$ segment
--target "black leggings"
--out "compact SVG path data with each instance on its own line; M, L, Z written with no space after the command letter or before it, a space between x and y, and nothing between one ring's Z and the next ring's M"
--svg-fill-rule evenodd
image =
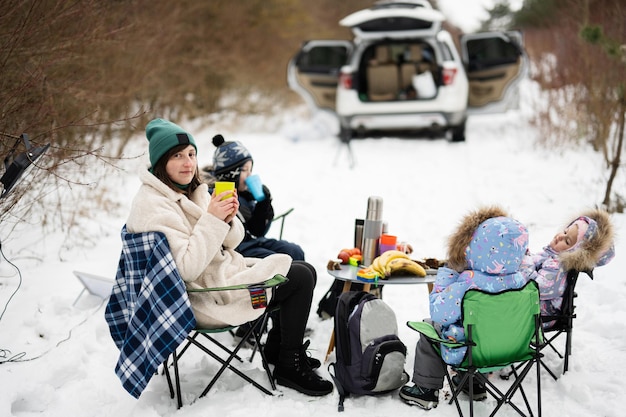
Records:
M286 275L289 281L277 288L268 307L279 307L278 312L272 313L273 325L267 338L278 338L281 350L289 350L301 348L312 302L313 293L317 278L315 267L304 261L293 261L290 269Z

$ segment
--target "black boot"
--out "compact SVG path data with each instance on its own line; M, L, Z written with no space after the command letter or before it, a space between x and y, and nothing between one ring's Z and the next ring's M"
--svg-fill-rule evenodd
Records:
M267 362L272 365L277 365L279 361L279 357L280 345L275 338L268 337L267 341L264 347L264 352ZM310 356L306 351L310 343L310 340L307 340L304 344L302 348L303 353L309 367L314 370L321 366L321 362L318 360Z
M322 396L331 393L333 389L333 384L329 381L323 379L308 365L306 353L302 348L295 350L290 350L281 352L280 358L274 370L273 376L277 384L291 388L310 396Z

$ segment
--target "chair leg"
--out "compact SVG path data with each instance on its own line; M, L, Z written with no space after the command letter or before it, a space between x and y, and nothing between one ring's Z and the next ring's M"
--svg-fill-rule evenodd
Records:
M515 393L519 390L529 414L530 417L533 417L533 415L531 407L522 385L524 379L531 369L535 361L526 364L519 375L515 366L512 371L515 378L513 383L505 393L503 393L494 385L489 382L487 378L481 375L483 379L482 381L491 395L498 401L496 406L490 415L490 417L494 416L501 407L505 404L509 405L522 416L526 416L516 404L512 400Z
M537 403L538 417L542 417L541 402L541 386L540 365L540 361L541 361L539 352L536 352L535 364L536 368L537 391Z
M451 378L447 370L446 371L445 375L452 393L452 397L449 402L450 405L454 400L455 406L456 404L457 411L460 417L463 417L463 415L457 396L458 398L458 391L453 390L453 386Z
M182 406L182 400L181 395L180 382L178 370L178 365L176 352L174 351L172 354L166 358L163 364L163 373L165 374L170 394L170 398L174 399L175 397L177 400L177 407L179 410ZM169 370L169 359L171 355L173 364L174 372L174 380L173 382Z
M271 384L272 390L276 391L276 385L267 361L264 350L261 348L259 348L259 352L261 359L262 365ZM265 328L264 322L266 325L269 314L266 313L263 321L256 324L260 326L258 327L255 326L256 330L252 331L255 339L255 347L260 346L262 333ZM250 359L251 362L254 352Z
M537 358L537 360L527 363L523 367L519 366L513 366L510 375L514 375L514 381L505 393L503 392L490 382L487 376L478 372L469 371L465 372L458 385L456 390L452 389L452 397L449 403L455 402L459 416L464 417L458 400L458 396L462 391L462 387L467 383L469 387L469 411L470 417L473 417L474 410L473 403L473 389L474 381L482 383L490 396L496 400L496 406L491 413L489 417L493 417L503 405L508 404L520 415L534 417L532 409L528 398L522 385L523 381L534 365L537 367L537 377L538 401L537 408L539 417L541 416L540 379L539 363ZM513 396L519 391L527 410L528 414L526 414L512 401ZM446 372L446 376L451 387L453 387L450 375ZM521 372L517 372L521 368Z
M201 394L200 397L205 396L210 390L225 370L229 369L245 380L250 383L263 392L269 395L273 395L273 393L246 375L238 369L232 366L231 363L233 359L238 358L237 354L244 345L251 334L255 326L251 326L244 336L234 349L229 355L227 359L224 359L208 349L194 339L188 339L195 345L209 355L222 364L222 365L218 371ZM270 381L273 382L273 381L270 377Z
M543 367L551 376L555 381L558 380L558 376L547 366L543 360L539 359L539 364L538 368Z
M571 328L570 330L566 332L566 342L564 356L564 363L563 374L568 371L569 359L570 354L571 356L572 337L572 333Z
M455 390L452 381L452 379L447 369L447 365L446 367L445 363L442 365L446 368L446 372L445 374L452 393L452 397L449 402L449 404L455 403L459 416L463 417L463 412L462 412L458 398L459 393L462 392L462 388L467 381L469 380L470 372L465 372L459 384ZM473 415L473 407L472 402L470 396L470 417L474 416Z
M266 388L232 365L232 361L236 359L241 363L245 361L237 354L251 336L255 338L257 344L260 344L260 334L258 329L263 320L258 320L254 325L249 328L244 336L236 346L232 350L227 347L216 339L207 334L196 331L187 336L187 342L177 355L176 350L172 354L172 360L174 371L174 382L172 386L171 378L168 367L169 357L164 364L164 369L170 390L170 396L177 399L177 405L179 409L182 407L182 401L181 388L178 365L178 360L182 355L192 344L214 359L221 364L220 368L210 381L198 398L205 397L226 369L229 369L240 377L266 394L271 395L275 395ZM220 348L228 355L226 359L210 350L198 340L198 334L202 334L207 340ZM270 383L272 390L276 391L276 386L267 363L263 350L259 350L261 356L264 369Z
M174 373L176 390L177 404L179 410L182 406L182 400L180 382L179 376L178 361L178 357L175 350L174 350L172 354L173 359Z
M265 331L269 322L269 314L265 313L260 320L260 324L254 332L252 333L255 338L255 343L253 347L251 357L250 355L249 361L252 362L257 350L262 351L261 339L262 335ZM257 325L255 322L255 326Z
M170 393L170 398L174 399L175 395L173 385L169 371L169 363L168 365L169 359L169 355L165 360L163 364L163 371L166 377L167 382Z
M550 337L552 338L547 339L545 344L544 347L547 346L549 346L561 359L564 358L563 354L560 353L558 349L555 348L552 342L556 340L560 335L561 334L560 332Z
M226 353L230 355L233 351L220 342L216 339L206 334L202 333L202 335L212 343L220 348ZM236 358L239 362L243 362L242 358L236 354L234 356L235 360ZM200 342L195 341L196 346L201 345ZM195 334L194 336L194 341L195 339ZM241 343L239 345L243 346Z
M500 378L504 380L508 380L510 377L510 376L514 374L514 370L518 370L521 368L522 364L513 364L511 365L510 366L510 370L507 372L503 369L501 373L500 374Z
M473 404L474 406L473 394L474 376L474 372L470 372L472 373L469 373L468 383L469 389L469 399L470 417L474 417L474 409ZM459 386L459 387L463 387L463 383L462 382Z

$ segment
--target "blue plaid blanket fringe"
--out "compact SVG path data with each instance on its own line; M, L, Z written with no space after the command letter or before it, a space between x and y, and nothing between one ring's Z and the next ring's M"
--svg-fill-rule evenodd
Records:
M159 232L128 233L124 225L121 234L123 245L114 286L105 311L105 317L112 337L120 351L115 371L125 389L135 398L139 397L158 368L165 360L185 339L196 324L184 283L178 272L165 235Z

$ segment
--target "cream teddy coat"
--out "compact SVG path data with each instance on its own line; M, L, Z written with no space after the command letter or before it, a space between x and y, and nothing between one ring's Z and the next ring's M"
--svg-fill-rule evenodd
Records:
M194 191L190 198L170 188L146 169L141 169L139 177L142 184L132 203L131 210L126 225L129 232L136 233L152 231L159 231L165 234L178 269L188 289L256 283L272 277L276 274L286 275L291 265L292 260L288 255L280 254L272 255L262 259L245 258L234 250L244 238L244 227L236 217L228 224L207 212L210 199L207 185L203 184ZM249 292L245 290L232 290L215 292L189 293L190 302L199 327L214 328L226 325L239 325L257 318L262 314L263 309L252 309ZM267 297L271 297L270 290Z

